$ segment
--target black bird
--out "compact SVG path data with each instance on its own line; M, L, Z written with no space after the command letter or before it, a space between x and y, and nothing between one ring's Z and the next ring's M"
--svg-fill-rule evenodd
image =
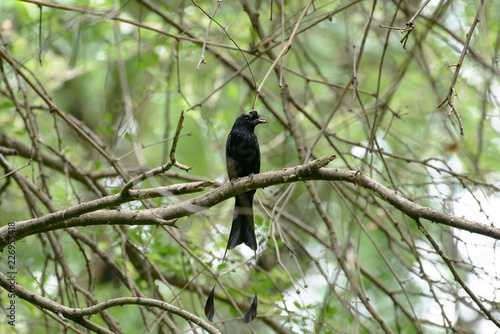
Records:
M260 172L260 150L258 140L254 132L255 127L259 124L264 123L269 123L268 120L258 115L257 111L251 111L250 113L240 115L236 120L227 138L226 149L226 162L229 179L232 181L237 178L247 176L251 177ZM256 190L250 190L248 192L235 196L235 206L233 218L227 249L231 249L243 243L244 243L253 250L257 250L257 243L255 233L252 203Z
M241 115L237 118L228 136L226 146L226 162L229 178L231 182L238 177L251 176L260 172L260 150L257 137L254 132L255 127L259 124L264 123L270 123L264 118L259 116L256 110L249 113ZM226 251L244 243L253 250L256 251L257 247L254 224L252 203L256 190L250 190L248 192L235 196L235 206L232 225ZM215 285L208 297L205 306L205 316L212 322L215 312L214 297ZM256 291L252 304L244 317L244 323L249 323L256 317L257 313L258 300ZM223 260L224 261L226 254L225 252Z

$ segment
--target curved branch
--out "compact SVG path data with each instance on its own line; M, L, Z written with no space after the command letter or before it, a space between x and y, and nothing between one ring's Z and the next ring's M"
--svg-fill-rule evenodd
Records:
M36 294L16 284L15 292L17 297L55 313L61 318L68 318L80 324L84 321L89 322L84 317L97 314L112 307L127 305L140 305L158 308L181 317L196 324L210 333L221 333L217 329L212 326L198 317L180 308L174 306L163 301L149 298L137 297L126 297L111 299L86 308L70 308L51 300ZM0 273L0 285L9 291L11 284L7 277L2 273Z
M256 175L252 178L248 177L240 178L199 196L174 204L159 208L144 210L100 210L83 214L78 217L66 220L61 220L62 214L52 219L51 215L15 223L15 230L16 240L35 234L68 227L106 224L129 225L174 225L172 220L188 216L207 209L228 199L251 189L265 188L274 185L309 180L316 180L348 182L372 191L379 197L410 217L414 219L420 218L493 238L500 241L500 229L463 218L441 212L412 202L367 176L355 171L323 168L336 157L334 156L325 156L302 165L277 171L273 171ZM0 250L8 244L8 225L0 228Z

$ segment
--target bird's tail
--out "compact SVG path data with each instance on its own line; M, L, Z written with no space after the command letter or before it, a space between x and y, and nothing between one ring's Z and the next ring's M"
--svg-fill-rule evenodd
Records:
M228 242L227 249L231 249L243 243L245 244L253 250L257 250L257 243L255 233L252 204L254 192L248 192L243 194L242 194L235 197L235 207L232 225Z

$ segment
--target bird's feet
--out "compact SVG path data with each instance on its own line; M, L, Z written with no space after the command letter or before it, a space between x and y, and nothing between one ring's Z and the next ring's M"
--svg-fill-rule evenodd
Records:
M252 173L248 175L250 179L249 182L253 181L253 179L255 175L256 174ZM234 182L239 178L237 177L232 179L231 178L230 182L232 186L234 186Z

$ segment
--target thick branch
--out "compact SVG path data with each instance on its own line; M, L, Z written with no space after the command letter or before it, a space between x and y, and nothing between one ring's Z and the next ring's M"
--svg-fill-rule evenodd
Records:
M233 184L229 183L194 198L178 203L159 208L144 210L100 210L84 214L78 217L62 221L58 219L47 219L46 216L16 223L15 233L16 241L33 234L69 227L107 224L130 225L173 225L172 220L183 217L189 216L195 213L206 210L215 205L236 195L252 189L264 188L274 185L309 180L339 181L351 183L370 190L390 204L413 219L419 218L465 230L500 240L500 229L463 218L447 214L412 202L372 179L356 171L322 168L335 158L332 156L326 156L310 162L291 168L259 174L252 178L246 177L235 180ZM0 228L0 249L6 246L8 237L8 226Z

